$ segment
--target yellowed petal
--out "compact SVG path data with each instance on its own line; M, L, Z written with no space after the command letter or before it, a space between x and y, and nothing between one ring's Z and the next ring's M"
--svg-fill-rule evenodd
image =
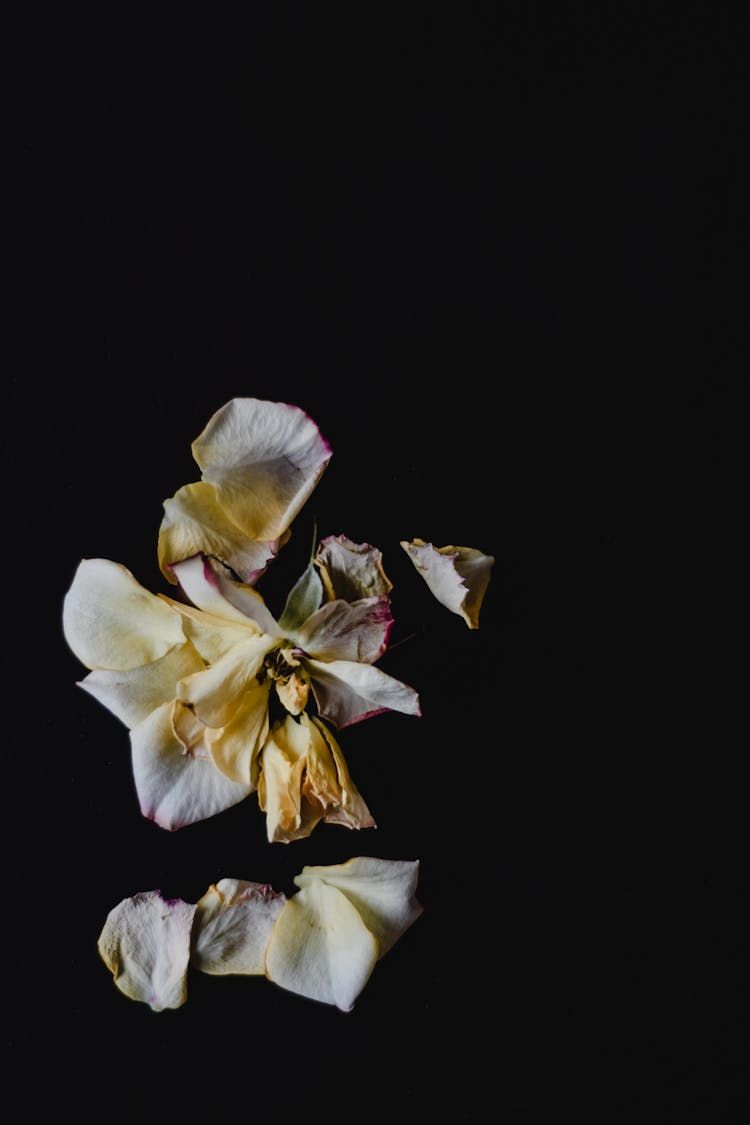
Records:
M81 686L131 728L139 723L160 705L175 699L178 680L204 668L204 663L194 646L189 642L174 646L164 657L141 667L124 671L94 670L81 681Z
M193 944L191 963L193 967L212 975L240 974L261 975L265 974L265 951L274 925L286 901L286 896L266 884L226 878L210 887L198 902L193 927Z
M281 679L277 678L275 682L277 694L286 711L295 716L300 714L307 705L310 687L309 678L301 669L299 673L294 671L286 678Z
M493 556L486 555L477 549L451 545L438 548L420 539L401 541L401 545L438 601L452 612L462 616L469 628L476 629L479 625L479 614L495 560Z
M319 801L325 804L325 822L339 824L350 829L358 829L376 827L375 821L351 777L343 754L332 733L319 718L314 717L310 720L311 728L311 741L317 748L317 753L309 756L315 763L326 762L325 770L308 771L314 779ZM323 744L330 755L335 769L335 785L331 783L334 775L328 766L327 756L323 750ZM322 773L324 781L317 780Z
M207 726L218 728L230 720L243 694L256 679L262 667L265 656L277 643L274 639L262 634L256 637L251 637L232 648L213 665L180 681L177 694L182 702L192 707L196 714Z
M383 568L381 551L367 543L356 543L344 535L326 537L319 543L314 562L319 568L328 600L341 599L348 602L353 602L363 598L376 596L380 597L389 594L393 587Z
M349 1011L372 973L379 954L378 941L365 924L356 909L338 889L319 880L314 880L287 901L277 920L269 941L266 953L266 975L280 987L317 1001L336 1006L343 1011Z
M260 755L261 772L258 782L258 805L266 814L267 839L271 842L287 843L307 836L322 817L322 808L310 808L309 803L303 800L302 783L306 762L304 751L298 748L295 733L298 723L289 716L285 721L274 724Z
M256 625L249 620L242 622L221 617L203 611L195 607L172 599L160 594L159 598L172 607L181 617L185 636L191 641L206 663L213 664L237 644L243 642L251 637L260 635L260 631Z
M231 780L250 786L253 790L257 787L259 772L258 756L268 734L269 726L268 704L271 682L268 678L262 683L251 681L244 690L234 711L223 727L210 730L206 736L211 755L218 769Z
M147 1003L155 1012L180 1007L187 998L186 976L189 963L191 932L196 906L180 900L165 900L157 890L137 894L120 902L108 915L98 940L98 952L112 974L117 988L126 996L134 1000Z

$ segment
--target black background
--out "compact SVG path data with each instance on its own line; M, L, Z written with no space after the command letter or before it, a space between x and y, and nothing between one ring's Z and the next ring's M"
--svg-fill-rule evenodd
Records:
M158 27L150 15L46 20L12 38L11 155L11 324L20 345L5 370L3 444L6 501L6 696L5 1067L29 1112L39 1105L126 1122L177 1117L418 1115L441 1107L450 1120L546 1121L564 1111L602 1121L738 1121L744 1056L739 1047L741 828L732 664L734 537L740 516L732 501L739 306L730 267L739 229L737 108L742 32L718 5L657 4L256 6L243 21L181 13ZM382 715L341 734L341 747L379 828L359 834L321 824L307 841L269 846L255 796L212 820L169 834L138 815L125 727L74 685L84 672L61 637L61 603L81 557L121 561L150 590L168 592L155 560L162 501L198 475L189 446L219 405L243 395L296 403L315 418L334 454L282 557L258 585L273 609L304 565L314 528L378 545L393 583L394 645L379 665L419 690L424 716ZM338 862L357 854L420 860L421 918L377 967L350 1014L322 1007L259 979L190 977L187 1005L159 1015L120 996L95 949L106 914L121 898L151 887L193 901L223 875L266 881L289 894L303 865ZM476 632L435 603L398 544L414 537L478 547L497 559Z

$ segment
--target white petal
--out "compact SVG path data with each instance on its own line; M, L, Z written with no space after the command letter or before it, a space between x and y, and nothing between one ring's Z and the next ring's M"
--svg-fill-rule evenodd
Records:
M321 716L340 728L388 710L392 710L416 716L420 715L418 695L413 689L371 665L339 660L325 663L305 657L303 662L311 677L314 696Z
M327 537L320 542L315 557L329 600L338 598L351 602L367 597L387 595L393 587L383 569L381 551L367 543L356 543L343 535Z
M175 830L219 813L243 800L251 791L251 787L231 781L219 771L206 751L206 756L187 754L173 731L171 721L172 704L164 704L131 731L132 762L134 778L142 814L168 830Z
M317 879L341 890L358 911L365 923L378 939L381 956L391 948L396 941L421 914L424 907L416 900L419 861L386 860L371 857L356 857L342 864L327 866L305 866L294 882L301 889Z
M262 633L235 646L214 664L180 681L177 692L178 698L185 704L191 706L202 722L211 727L218 728L230 720L244 692L251 687L262 667L265 656L277 642Z
M89 669L129 670L160 659L175 645L184 641L181 619L164 601L141 586L126 567L105 559L84 559L79 565L63 603L63 629L66 640L77 657Z
M183 487L163 504L164 514L159 532L158 555L160 568L170 582L176 582L171 567L176 563L200 553L214 556L230 566L245 582L253 583L262 575L289 535L267 542L257 541L233 521L220 502L215 488L207 482L197 482Z
M386 651L388 637L393 623L388 597L373 597L360 600L352 604L340 599L327 602L304 623L290 638L314 659L327 661L338 660L373 663Z
M286 896L266 884L226 878L211 886L198 903L193 929L193 948L190 965L211 975L240 974L264 975L265 971L265 951L274 925L286 901Z
M127 727L132 728L144 719L157 707L176 698L177 682L184 677L204 668L204 662L190 641L176 646L160 659L141 667L124 671L96 670L91 672L80 682L81 686L118 717Z
M251 398L234 398L216 412L192 446L193 454L202 471L203 480L215 485L219 502L236 525L252 540L272 541L285 532L313 490L331 458L331 449L313 421L297 406Z
M371 974L379 954L377 940L365 924L356 909L338 889L315 879L287 901L276 922L266 952L266 975L280 987L349 1012Z
M490 578L494 557L472 548L451 545L438 548L420 539L400 542L402 546L438 601L451 611L463 617L467 625L473 629L478 628L479 613Z
M134 1000L148 1003L154 1011L178 1008L187 1000L186 979L190 953L191 929L196 906L180 900L165 900L157 890L137 894L120 902L108 915L98 941L99 954L114 978L114 983L123 994Z
M243 624L250 628L276 636L282 636L281 631L262 598L251 586L233 581L221 564L199 555L172 566L172 570L185 594L196 607L209 614L227 621Z

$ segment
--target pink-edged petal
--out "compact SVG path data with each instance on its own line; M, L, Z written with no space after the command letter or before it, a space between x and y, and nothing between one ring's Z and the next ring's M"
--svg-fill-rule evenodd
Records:
M258 634L236 645L213 665L180 681L176 696L185 704L190 706L203 723L211 727L221 727L230 720L244 692L252 685L261 669L266 655L277 642L264 634Z
M378 940L382 957L423 912L423 907L416 897L419 868L419 861L389 860L371 857L355 857L342 864L327 866L305 866L294 882L300 888L307 886L311 881L320 880L339 889L356 908L365 923Z
M196 906L178 899L164 899L158 890L139 893L122 901L109 912L98 940L98 952L113 976L115 985L128 998L148 1004L155 1011L179 1008L187 999L187 972L190 954L191 932Z
M314 561L319 568L328 600L338 598L351 602L367 597L388 595L393 587L383 568L381 551L367 543L356 543L343 535L327 537L320 542Z
M176 646L160 659L141 667L124 671L96 670L91 672L80 682L80 686L116 715L130 729L139 723L160 705L175 699L177 682L184 677L205 668L204 662L190 641Z
M220 813L244 799L251 791L250 786L233 782L218 770L207 751L200 753L186 753L183 745L175 735L172 725L172 704L163 704L131 731L132 765L135 784L142 814L164 828L173 831Z
M336 888L319 880L314 880L287 901L277 920L269 941L266 953L266 976L280 987L322 1003L334 1005L343 1011L350 1011L372 972L379 955L378 942L347 897Z
M201 555L175 565L171 568L184 592L196 607L213 616L246 625L250 628L276 636L282 635L278 625L262 598L251 586L234 581L220 564Z
M352 604L339 599L326 603L305 622L292 636L293 641L310 656L323 661L344 660L368 663L375 663L385 651L393 620L388 596L365 598Z
M490 578L495 559L474 548L450 545L438 548L420 539L401 541L401 545L438 601L453 613L462 616L469 628L475 629L479 627L479 613Z
M158 536L158 561L163 574L173 585L176 580L172 570L172 565L197 554L212 555L226 563L244 582L253 583L262 575L288 537L271 537L270 541L259 541L236 524L220 502L216 489L209 483L202 481L181 487L173 497L163 502L164 514Z
M268 704L271 681L267 679L262 683L253 680L244 690L240 700L228 721L217 730L210 730L206 736L209 749L214 762L224 775L236 782L250 786L253 790L257 787L259 771L258 756L268 734L269 728Z
M218 410L192 445L193 456L201 469L203 480L215 486L219 503L233 521L250 540L272 541L284 534L313 490L331 458L331 449L316 425L300 408L288 404L249 398L234 398Z
M313 693L321 716L339 728L389 710L416 716L421 715L418 695L413 689L371 665L348 661L322 662L306 657L303 662L311 678Z
M106 559L94 558L81 560L63 603L63 631L68 644L78 658L87 668L126 671L159 659L177 644L185 640L180 617L164 601L141 586L126 567Z
M283 893L274 891L269 885L230 878L225 878L210 887L198 902L193 928L192 967L212 975L240 974L265 975L265 954L271 932L280 913L287 900Z

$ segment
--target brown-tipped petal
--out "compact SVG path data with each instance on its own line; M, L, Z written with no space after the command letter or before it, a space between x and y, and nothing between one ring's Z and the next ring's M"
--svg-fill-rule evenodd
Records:
M386 650L388 637L393 623L388 596L382 596L362 599L352 604L340 599L327 602L316 612L308 618L292 637L296 644L312 657L322 661L345 660L366 663L375 663Z
M351 602L367 597L388 595L393 587L382 566L382 556L381 551L367 543L356 543L343 535L326 537L319 544L314 561L319 568L328 600L339 598Z
M343 1011L350 1011L371 974L379 955L378 942L347 897L336 888L315 879L287 901L276 922L266 952L266 976L280 987L326 1004L334 1005Z
M413 689L371 665L348 661L323 662L307 658L303 662L310 675L314 694L321 716L339 728L388 710L392 710L416 716L420 715L418 695Z
M117 988L130 999L146 1003L155 1011L180 1007L187 999L186 979L190 953L191 930L196 906L180 900L165 900L157 890L137 894L120 902L108 915L98 940L98 952L112 974Z
M265 951L274 925L286 901L286 896L265 884L225 878L210 887L198 902L193 928L192 966L211 975L240 974L261 975L265 974Z
M261 683L253 681L245 688L232 715L222 727L207 731L207 743L215 765L222 773L233 781L249 786L254 790L257 786L259 770L258 756L268 734L269 726L268 703L271 683L268 679Z
M473 548L450 545L438 548L420 539L401 541L401 545L438 601L453 613L462 616L469 628L475 629L479 627L479 613L490 578L495 558Z
M175 699L178 680L204 668L203 660L190 642L176 646L160 659L141 667L125 671L94 670L80 682L81 686L130 728L138 724L160 705Z
M423 908L416 897L419 861L389 860L370 857L355 857L342 864L329 866L305 866L295 880L296 885L302 888L317 880L338 888L356 908L367 926L378 939L381 957L422 913Z

